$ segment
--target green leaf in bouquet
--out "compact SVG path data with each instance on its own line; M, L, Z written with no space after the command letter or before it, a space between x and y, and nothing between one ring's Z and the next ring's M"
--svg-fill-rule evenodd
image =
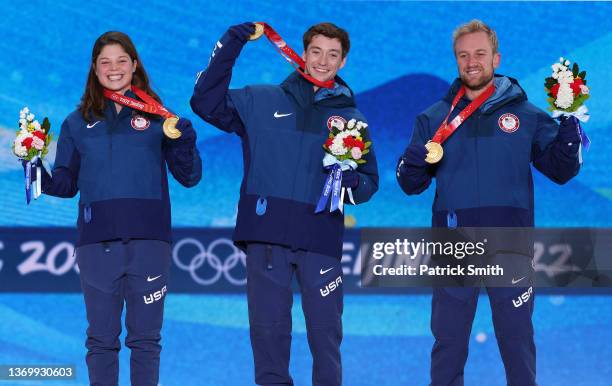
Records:
M545 87L548 89L552 89L552 87L558 82L553 78L547 78L545 82Z
M372 142L370 141L366 141L364 144L364 148L367 149L371 146Z
M363 159L358 159L360 160L356 160L354 161L358 164L365 164L367 161Z
M362 151L362 155L368 154L370 151L369 149L366 149Z
M579 73L579 69L577 63L574 63L572 67L572 72L574 77L577 77Z
M549 103L549 107L547 109L548 111L552 111L556 109L554 105L554 100L556 100L552 97L548 97L550 98L547 98L547 102Z
M31 147L28 152L27 158L25 159L30 160L38 154L38 150L33 147Z
M42 129L45 134L47 134L49 132L50 128L50 123L48 118L46 117L45 117L41 126Z
M578 76L579 77L585 82L587 81L585 81L586 75L586 71L583 71L579 73Z
M562 111L573 112L577 111L579 107L583 105L585 101L589 98L589 94L583 95L584 94L579 94L578 96L574 98L574 100L572 104L569 108L565 109L562 109Z

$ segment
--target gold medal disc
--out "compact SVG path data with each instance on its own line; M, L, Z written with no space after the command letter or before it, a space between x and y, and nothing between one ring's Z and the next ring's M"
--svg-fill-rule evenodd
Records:
M179 118L175 116L176 117L171 117L164 120L163 125L163 131L166 136L171 139L176 139L180 137L181 133L176 127L177 122L178 124Z
M255 25L255 33L250 36L249 39L251 41L259 39L263 34L264 32L264 27L262 24L258 23L254 23Z
M442 159L443 155L443 149L441 145L439 143L430 141L425 145L425 147L428 151L427 155L425 159L426 163L434 164L438 162Z

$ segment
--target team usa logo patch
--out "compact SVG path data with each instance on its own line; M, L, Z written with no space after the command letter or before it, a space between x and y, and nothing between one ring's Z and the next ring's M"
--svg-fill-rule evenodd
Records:
M507 113L500 116L498 120L498 124L501 130L507 133L512 133L518 130L520 123L518 118L515 114Z
M135 115L131 120L131 125L135 130L142 131L147 129L150 125L150 120L140 115Z
M347 123L347 120L340 116L332 116L328 118L327 123L327 127L330 131L334 127L340 130L344 129Z

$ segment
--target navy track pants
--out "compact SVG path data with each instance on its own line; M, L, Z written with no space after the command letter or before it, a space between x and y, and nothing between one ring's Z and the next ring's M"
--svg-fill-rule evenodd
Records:
M159 378L160 345L164 303L171 260L171 246L166 242L155 240L129 240L98 243L81 246L76 251L88 322L86 345L88 350L86 358L91 386L117 386L119 369L118 354L120 349L121 317L125 303L126 313L125 323L127 330L125 344L131 349L130 366L131 386L157 386Z
M291 284L293 273L297 275L302 297L302 308L305 316L308 342L313 359L312 386L339 386L342 382L340 347L342 339L343 287L342 267L338 258L301 250L295 251L281 246L253 243L247 247L247 280L250 332L255 366L255 380L258 385L293 385L293 381L289 373L289 367L292 321L291 310L293 299Z

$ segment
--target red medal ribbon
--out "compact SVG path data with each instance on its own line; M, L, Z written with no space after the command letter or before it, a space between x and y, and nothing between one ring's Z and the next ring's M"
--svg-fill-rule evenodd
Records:
M494 93L495 89L494 84L491 84L484 92L475 99L464 109L448 124L447 123L449 117L461 98L466 92L465 86L462 85L453 101L449 112L444 120L437 130L431 141L441 144L452 135L457 128L475 111Z
M287 44L277 32L269 25L263 22L257 22L257 24L261 24L264 28L264 33L268 39L279 52L296 70L301 75L316 86L324 88L334 88L335 82L333 79L323 82L316 79L310 75L304 72L305 66L305 61L290 47Z
M152 114L158 115L164 118L169 118L177 116L172 113L144 91L133 85L132 84L131 89L145 103L129 97L112 91L107 89L103 91L105 97L119 104L141 111Z

